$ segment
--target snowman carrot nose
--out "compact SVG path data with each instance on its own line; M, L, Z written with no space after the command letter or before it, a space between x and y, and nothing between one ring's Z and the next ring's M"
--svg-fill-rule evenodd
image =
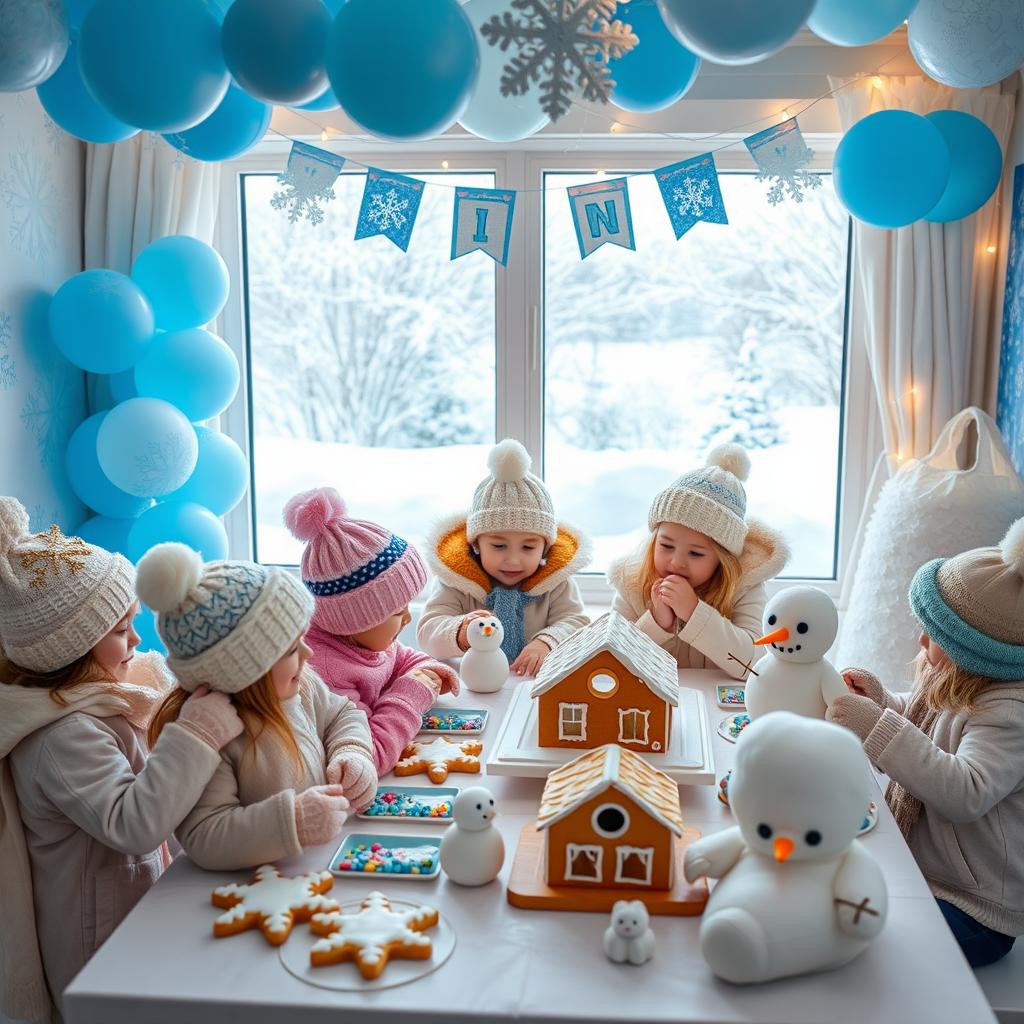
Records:
M794 844L792 840L784 836L780 836L775 839L774 846L774 855L777 862L782 863L788 859L794 848Z
M785 626L780 628L753 641L754 645L765 645L770 644L778 640L784 641L789 638L789 631Z
M489 626L484 626L482 630L485 635L489 636L493 632L493 628Z

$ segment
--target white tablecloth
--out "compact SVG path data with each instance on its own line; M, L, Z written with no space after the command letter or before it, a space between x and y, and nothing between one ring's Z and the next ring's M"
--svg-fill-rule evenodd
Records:
M443 877L424 883L353 879L336 880L334 895L345 900L379 887L395 897L438 905L457 932L453 956L432 974L402 986L369 993L342 993L309 986L287 973L258 930L219 940L212 938L211 889L246 874L206 873L181 856L109 939L64 994L68 1024L218 1024L229 1020L254 1024L337 1024L338 1019L381 1024L403 1024L524 1018L535 1024L547 1021L754 1022L856 1024L884 1021L977 1024L996 1020L881 797L879 826L862 841L883 867L889 889L890 915L882 934L863 955L842 969L753 987L731 986L712 977L700 955L697 939L699 918L654 917L655 958L643 967L611 964L603 954L602 940L607 914L522 911L507 904L504 887L520 830L536 813L544 780L451 775L449 785L486 784L495 795L508 856L500 880L478 889L458 887ZM718 802L714 787L683 786L681 794L685 822L709 833L733 824L730 812ZM498 695L465 694L452 704L492 709L483 742L494 735L513 688L511 681ZM730 681L717 672L683 671L682 683L706 692L712 729L729 713L716 707L713 684ZM287 875L326 867L338 840L278 866ZM715 760L719 775L732 764L735 746L715 735ZM386 832L423 832L439 826L381 823ZM402 784L430 785L424 776L394 780ZM356 826L377 824L354 820L345 832Z

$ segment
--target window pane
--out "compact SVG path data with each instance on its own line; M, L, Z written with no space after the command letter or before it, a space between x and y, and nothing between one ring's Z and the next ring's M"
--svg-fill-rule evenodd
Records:
M301 548L281 522L285 501L300 490L323 485L336 486L355 516L376 520L416 543L433 520L458 508L478 483L495 427L495 263L482 252L450 261L453 197L451 188L426 188L407 254L383 237L352 240L366 176L344 173L335 185L336 199L324 205L324 223L289 222L286 212L272 209L269 199L279 187L275 174L243 177L244 215L257 558L266 563L297 564ZM433 183L493 188L495 175L488 173L416 175Z
M646 513L652 497L681 473L700 465L712 445L734 440L748 447L753 467L747 485L749 513L783 532L794 551L787 576L834 577L837 522L849 220L827 178L799 204L788 200L773 208L765 199L766 186L749 174L720 174L729 226L699 223L676 242L654 177L644 174L628 180L637 251L607 244L581 262L565 187L594 179L594 174L549 173L545 177L545 476L560 515L590 532L596 544L592 571L603 572L611 560L647 539Z

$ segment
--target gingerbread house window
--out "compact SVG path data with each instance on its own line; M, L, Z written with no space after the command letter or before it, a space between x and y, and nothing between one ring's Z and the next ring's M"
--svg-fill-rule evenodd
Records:
M619 686L619 681L616 675L605 667L592 673L588 680L588 687L591 693L598 698L605 699L613 696Z
M606 803L598 806L594 811L591 818L591 823L594 831L606 838L616 838L628 830L630 822L630 816L624 807L613 803Z
M568 740L585 741L587 737L586 721L587 715L587 705L578 703L559 703L559 730L558 734L560 740Z
M654 847L641 848L627 845L616 847L616 867L614 879L616 883L650 885L653 867Z
M569 843L566 846L566 857L565 880L590 881L599 883L602 879L602 868L603 850L601 846Z
M618 712L619 718L619 728L618 741L622 743L633 743L647 744L649 737L649 721L650 711L641 709L629 708L624 709L620 708Z

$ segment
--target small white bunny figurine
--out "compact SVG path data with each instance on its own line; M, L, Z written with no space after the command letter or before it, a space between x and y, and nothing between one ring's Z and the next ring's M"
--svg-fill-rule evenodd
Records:
M604 951L608 958L616 963L645 964L654 954L654 934L649 925L649 913L644 903L640 900L619 900L614 904L611 914L611 922L604 934Z

